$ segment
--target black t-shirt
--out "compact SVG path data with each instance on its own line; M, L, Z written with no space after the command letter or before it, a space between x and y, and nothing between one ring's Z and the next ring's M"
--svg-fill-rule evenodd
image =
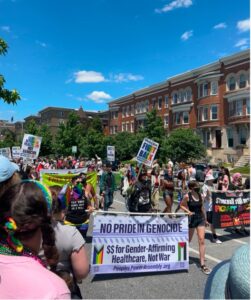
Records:
M88 203L88 202L85 196L83 196L79 198L81 199L76 199L72 197L69 203L69 204L66 215L66 221L68 221L74 224L80 224L85 222L89 217L89 216L85 210L87 209Z

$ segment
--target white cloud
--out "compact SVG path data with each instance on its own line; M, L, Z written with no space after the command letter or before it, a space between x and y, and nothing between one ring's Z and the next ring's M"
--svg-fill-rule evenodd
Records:
M216 29L223 29L227 27L226 23L222 23L224 22L220 23L214 26L213 28Z
M122 82L137 81L142 80L145 78L141 75L135 75L131 73L118 73L120 74L111 75L112 81L118 82Z
M163 7L164 8L159 9L155 9L156 14L157 13L161 13L171 11L171 10L184 7L187 8L193 4L192 0L175 0L171 2Z
M181 36L181 39L184 41L188 40L189 38L193 36L193 30L188 31L184 32Z
M105 77L101 74L103 73L92 71L88 71L82 70L84 71L79 71L74 73L74 81L77 83L92 83L103 82L105 81Z
M248 42L248 39L246 38L242 38L244 39L240 39L235 45L235 47L240 47L247 46Z
M237 23L237 27L240 33L241 32L245 32L250 30L250 19L246 19L244 20L238 21Z
M37 40L36 43L40 46L44 48L45 48L49 45L45 43Z
M1 30L5 32L10 33L10 26L1 26Z
M112 99L112 97L108 94L103 91L94 91L88 95L87 96L88 99L94 101L96 103L105 103L107 99L108 100Z

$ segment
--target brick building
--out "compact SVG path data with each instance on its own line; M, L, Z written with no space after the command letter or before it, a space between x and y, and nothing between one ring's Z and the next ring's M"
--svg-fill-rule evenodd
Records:
M177 128L193 128L201 137L204 144L207 148L208 154L215 162L219 159L226 161L236 160L243 155L249 155L250 117L250 58L249 49L233 55L222 58L215 62L170 78L165 81L137 91L127 96L114 100L109 103L109 133L114 134L122 131L135 132L140 126L144 126L147 112L155 108L163 120L163 123L167 133Z
M46 107L46 108L38 112L38 115L34 116L32 115L25 118L25 125L32 120L34 120L37 125L40 125L47 124L49 127L53 136L55 136L59 127L60 123L66 123L69 115L72 112L76 112L78 116L79 114L80 120L80 121L84 123L93 118L97 116L101 119L103 127L103 131L108 134L108 112L98 112L84 111L82 107L81 106L78 110L58 107Z

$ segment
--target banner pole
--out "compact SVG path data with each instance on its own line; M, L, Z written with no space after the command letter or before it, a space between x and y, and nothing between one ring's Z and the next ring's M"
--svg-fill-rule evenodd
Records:
M120 212L106 211L100 210L98 211L93 211L92 213L93 215L100 214L119 214L132 215L151 216L155 216L174 215L179 215L183 216L184 215L188 215L188 213L186 212L168 213L163 213L157 212L149 213L131 212L128 211L124 212ZM89 212L87 209L86 212Z

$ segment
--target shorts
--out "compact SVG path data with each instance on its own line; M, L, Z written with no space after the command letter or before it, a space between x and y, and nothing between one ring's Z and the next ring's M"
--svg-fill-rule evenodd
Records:
M194 214L196 215L189 216L189 228L196 228L201 226L205 226L205 219L203 215L199 214Z
M206 211L207 222L211 224L212 224L213 214L213 212L212 211L208 211L207 213Z
M173 198L173 191L167 190L166 189L163 193L163 198L164 200L167 196L171 196L169 197Z

